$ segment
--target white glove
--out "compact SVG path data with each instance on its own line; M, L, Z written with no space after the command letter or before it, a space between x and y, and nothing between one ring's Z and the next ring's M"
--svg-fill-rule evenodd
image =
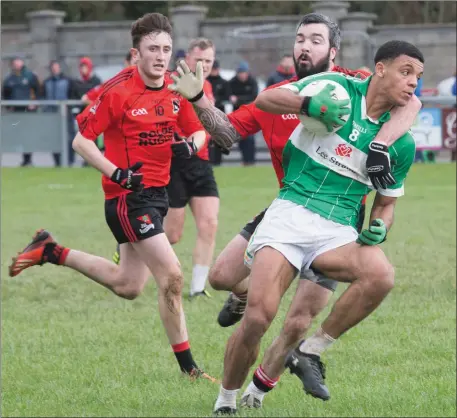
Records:
M168 90L176 91L191 102L199 100L203 95L203 89L204 81L202 64L199 60L196 65L196 74L192 73L184 60L182 60L178 63L177 70L178 75L173 74L170 76L175 83L168 85Z

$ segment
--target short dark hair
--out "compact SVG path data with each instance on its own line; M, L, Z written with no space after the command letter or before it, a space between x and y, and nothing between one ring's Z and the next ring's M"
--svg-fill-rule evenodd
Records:
M380 46L376 53L374 60L375 64L379 62L391 61L402 55L406 55L410 57L418 60L422 63L424 63L424 58L422 52L414 45L405 41L392 40L394 41L389 41Z
M148 35L155 32L164 32L172 36L172 27L167 17L159 13L147 13L137 20L132 24L131 31L132 43L134 48L138 48L139 45L144 36Z
M339 50L341 42L341 35L340 30L338 24L331 19L327 16L319 13L311 13L304 15L298 24L296 30L297 33L301 25L316 24L323 24L327 26L329 30L329 39L330 47L335 48Z

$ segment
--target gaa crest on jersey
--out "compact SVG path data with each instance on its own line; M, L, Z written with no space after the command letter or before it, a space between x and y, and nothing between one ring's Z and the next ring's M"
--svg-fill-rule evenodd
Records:
M175 114L179 112L180 108L180 101L178 99L174 98L172 100L173 109L173 113Z

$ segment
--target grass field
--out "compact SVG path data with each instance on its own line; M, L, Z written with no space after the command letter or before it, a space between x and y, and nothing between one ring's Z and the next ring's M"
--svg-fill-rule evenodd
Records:
M12 279L6 275L11 256L25 245L38 227L44 227L53 232L62 244L107 257L111 256L115 244L105 221L99 175L92 169L2 169L2 176L2 416L210 416L219 387L205 381L191 382L181 376L161 325L157 309L155 285L151 279L142 296L134 301L123 300L71 270L49 265L33 268ZM456 166L449 164L414 166L406 185L406 196L398 201L395 224L383 247L396 268L396 287L375 313L333 345L323 358L327 365L327 382L333 398L327 403L305 396L296 377L285 374L274 391L266 397L262 411L239 411L246 416L456 416ZM277 188L272 167L222 168L216 170L222 200L216 255L241 227L274 198ZM212 291L212 300L184 301L193 352L199 364L212 375L221 377L225 344L232 330L219 328L215 318L227 294ZM184 268L187 292L192 268L191 253L195 237L195 228L189 216L182 242L175 247ZM294 288L294 284L282 304L280 313L263 340L262 352L278 333ZM346 286L339 285L338 296Z

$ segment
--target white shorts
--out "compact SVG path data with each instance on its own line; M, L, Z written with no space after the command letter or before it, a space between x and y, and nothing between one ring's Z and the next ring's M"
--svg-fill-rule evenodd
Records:
M288 200L276 199L269 207L262 221L258 226L250 240L245 255L245 263L249 268L256 252L265 246L269 246L282 253L285 258L298 270L307 269L318 255L345 245L356 240L359 234L353 227L340 224L327 219L307 209Z

